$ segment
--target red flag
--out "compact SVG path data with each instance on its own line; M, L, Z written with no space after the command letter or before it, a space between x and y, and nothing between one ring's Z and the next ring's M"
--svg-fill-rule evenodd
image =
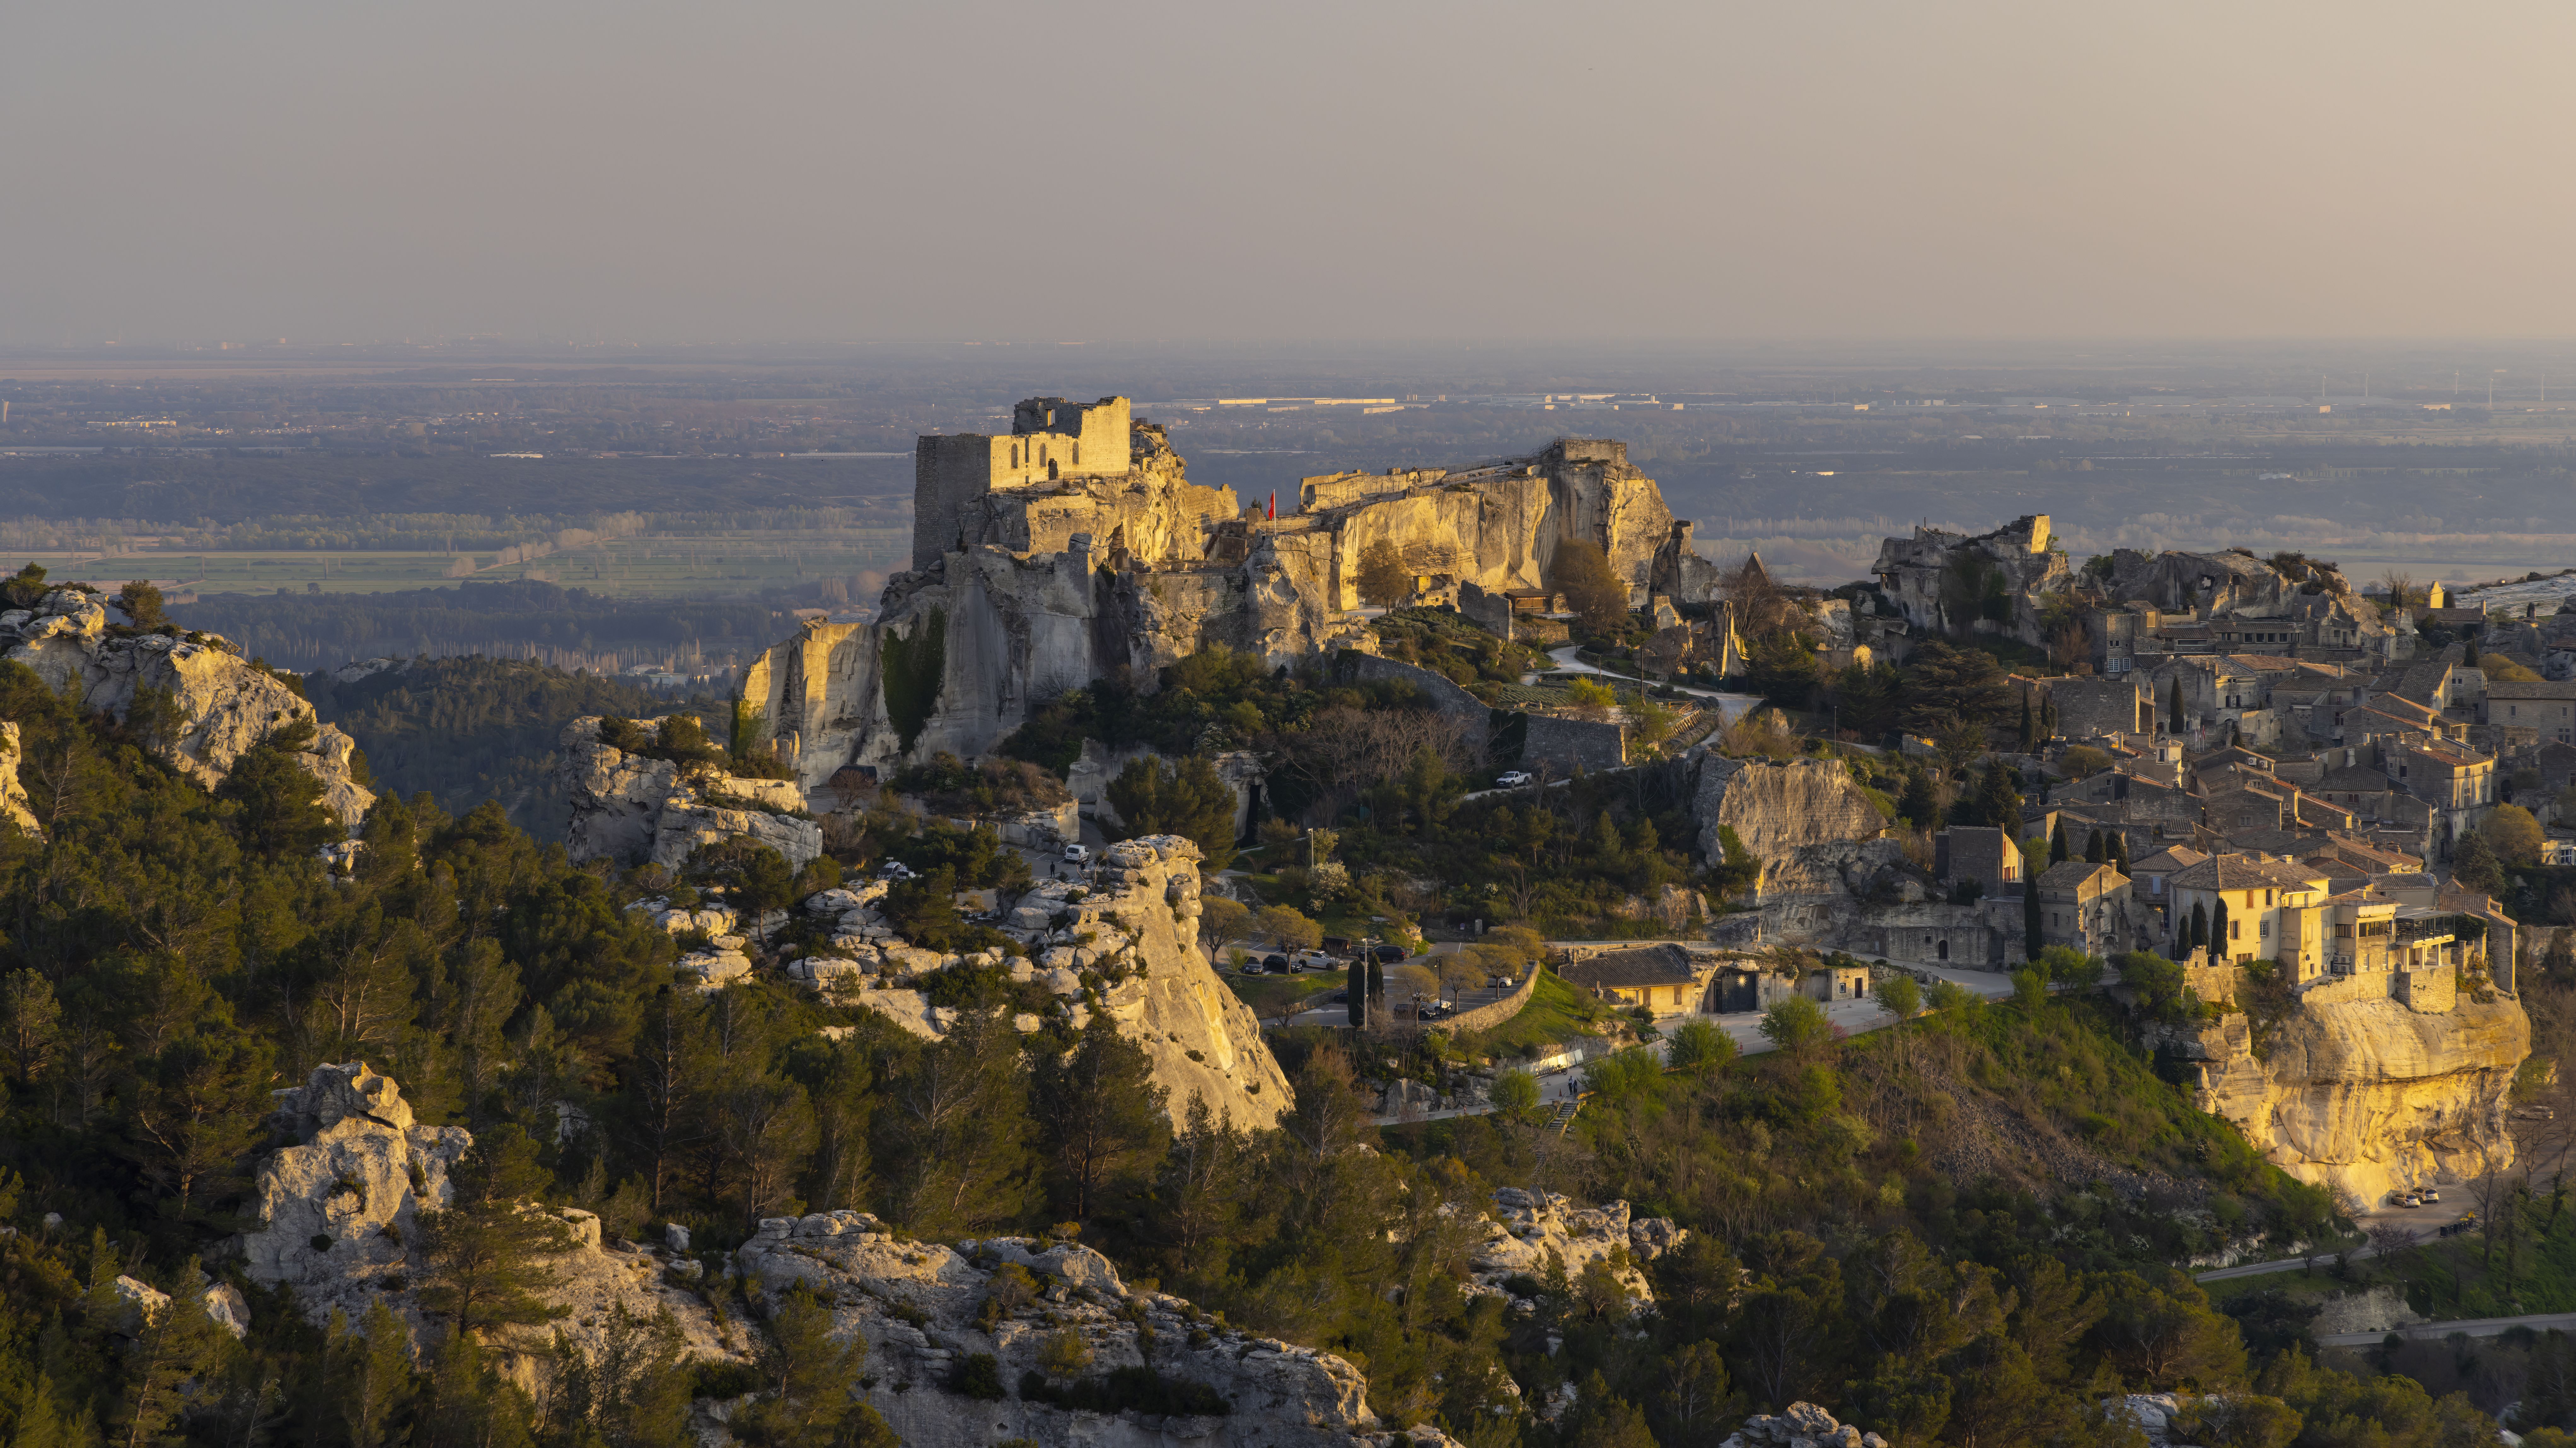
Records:
M1275 489L1270 491L1266 519L1275 520L1276 514L1276 498Z

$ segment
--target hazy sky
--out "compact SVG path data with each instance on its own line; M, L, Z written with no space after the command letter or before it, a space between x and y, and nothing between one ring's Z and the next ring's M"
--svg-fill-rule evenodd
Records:
M367 338L482 332L607 339L1094 340L2575 335L2576 129L2564 81L2576 10L2558 4L1592 4L794 3L15 0L0 12L0 340Z

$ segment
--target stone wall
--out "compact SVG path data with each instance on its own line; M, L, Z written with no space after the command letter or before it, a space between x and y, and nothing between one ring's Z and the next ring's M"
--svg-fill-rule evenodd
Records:
M1625 726L1617 722L1561 718L1553 715L1528 714L1520 761L1524 767L1547 766L1553 774L1563 777L1578 767L1590 773L1625 766Z
M1488 726L1494 710L1447 677L1430 670L1355 649L1343 649L1332 655L1332 675L1339 682L1390 681L1409 683L1420 689L1437 712L1467 720L1481 728Z
M1508 1022L1519 1014L1532 997L1540 972L1539 968L1532 967L1512 994L1500 1000L1462 1012L1441 1024L1454 1036L1465 1033L1490 1029Z

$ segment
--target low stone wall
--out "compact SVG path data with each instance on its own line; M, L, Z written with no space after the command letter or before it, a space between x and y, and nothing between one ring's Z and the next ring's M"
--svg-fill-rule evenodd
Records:
M1619 723L1559 718L1551 715L1528 714L1520 763L1525 767L1545 763L1561 776L1579 765L1589 772L1625 766L1625 728Z
M1511 995L1501 1000L1463 1012L1443 1024L1453 1035L1494 1028L1514 1018L1528 1003L1532 996L1541 968L1533 968Z

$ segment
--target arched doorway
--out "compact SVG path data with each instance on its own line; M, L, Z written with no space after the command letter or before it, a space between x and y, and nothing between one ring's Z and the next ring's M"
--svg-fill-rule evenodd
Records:
M1938 942L1936 956L1939 961L1945 962L1949 959L1950 951L1949 941L1945 938Z

